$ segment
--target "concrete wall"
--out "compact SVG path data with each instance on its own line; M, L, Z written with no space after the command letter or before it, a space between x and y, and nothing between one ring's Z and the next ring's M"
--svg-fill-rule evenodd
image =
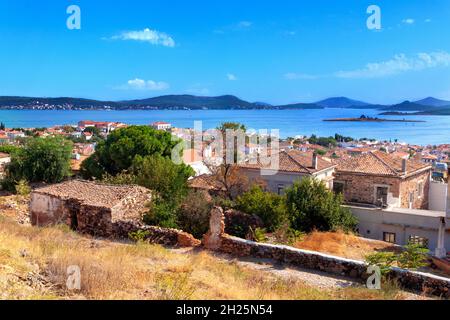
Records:
M446 211L447 197L447 184L443 183L435 182L431 182L430 184L429 197L429 210L438 211Z
M361 236L372 239L379 240L383 240L383 232L395 233L396 237L396 244L401 245L407 245L410 236L416 236L428 239L429 249L433 252L437 246L439 225L441 220L437 212L418 210L409 210L412 213L407 213L408 210L398 209L385 210L357 207L349 207L354 215L359 219L358 229ZM450 229L447 226L445 242L446 249L450 249ZM447 219L447 225L450 226L450 219Z

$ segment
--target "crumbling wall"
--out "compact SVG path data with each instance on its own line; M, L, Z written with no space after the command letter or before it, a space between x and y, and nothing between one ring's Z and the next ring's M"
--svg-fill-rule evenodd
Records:
M367 271L368 265L361 261L352 260L311 251L303 250L287 246L258 243L235 237L225 234L223 209L216 207L211 212L210 230L203 240L203 244L206 248L227 253L235 256L263 258L311 269L318 270L357 279L362 282L366 281L368 277ZM446 298L450 298L450 279L423 273L394 268L390 275L400 283L404 288L423 292Z
M144 232L144 240L148 241L151 243L171 246L188 247L200 246L201 242L193 237L192 235L179 230L145 225L135 221L122 221L118 221L112 224L112 233L115 238L128 239L130 234L136 232L140 231Z
M65 210L65 206L64 201L55 197L44 195L37 193L31 193L30 212L30 218L32 225L41 226L47 226L51 224L66 223L68 218L67 214L67 210Z

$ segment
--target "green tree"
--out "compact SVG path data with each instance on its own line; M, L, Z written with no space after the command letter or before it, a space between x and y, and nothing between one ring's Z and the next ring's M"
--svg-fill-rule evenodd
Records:
M32 138L27 140L24 147L19 149L12 153L11 162L7 167L6 174L6 181L15 184L22 180L30 182L38 182L55 183L60 182L71 175L70 163L72 150L72 143L64 138L58 137L50 137L46 138Z
M115 175L129 169L137 156L145 157L147 156L158 155L169 158L171 157L173 148L179 144L182 140L173 139L171 134L163 131L159 131L147 126L132 126L130 127L116 130L111 133L105 141L100 141L96 149L96 152L82 164L81 171L82 175L86 178L94 178L101 179L104 174L108 174Z
M285 203L285 198L274 193L264 192L260 186L254 186L251 190L238 197L236 201L236 209L244 212L248 214L253 214L259 216L262 220L267 230L270 232L277 230L281 225L287 221L287 217Z
M0 122L0 130L5 130L6 128L5 124L2 122Z
M159 155L143 157L137 156L130 170L131 175L133 175L137 184L154 191L154 197L148 213L145 217L144 221L149 224L163 227L178 228L178 211L181 204L188 192L187 179L195 174L192 168L183 164L179 165L174 164L171 159L163 157Z
M213 206L211 199L203 192L191 190L186 197L181 205L177 215L178 225L180 229L187 232L191 234L198 239L201 239L202 236L207 233L209 227L210 213Z
M93 135L98 137L101 134L100 129L99 129L96 127L89 127L85 128L84 132L92 133Z
M287 210L291 224L294 229L306 232L310 232L314 230L323 231L335 231L339 229L346 231L352 231L356 228L357 222L356 217L352 215L349 209L342 206L343 202L342 195L333 193L327 189L324 183L315 179L305 178L300 181L295 182L294 185L286 190L286 200Z
M192 168L183 164L179 165L174 164L171 159L157 155L153 156L142 157L138 156L136 157L130 171L136 178L136 183L140 185L156 192L158 196L168 202L179 204L182 199L187 195L188 189L188 185L187 180L195 174Z

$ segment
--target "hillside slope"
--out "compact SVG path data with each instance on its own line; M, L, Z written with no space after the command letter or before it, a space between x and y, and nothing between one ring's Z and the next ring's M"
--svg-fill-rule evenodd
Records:
M412 296L391 286L382 291L367 290L361 287L342 288L338 287L326 288L310 284L295 276L295 271L282 278L259 263L252 263L254 267L244 265L237 260L221 257L202 250L172 250L149 244L136 244L94 239L76 234L64 227L38 228L20 224L4 215L4 210L0 209L0 299L190 299L332 299L406 299ZM74 265L81 268L81 291L77 292L66 290L67 268Z

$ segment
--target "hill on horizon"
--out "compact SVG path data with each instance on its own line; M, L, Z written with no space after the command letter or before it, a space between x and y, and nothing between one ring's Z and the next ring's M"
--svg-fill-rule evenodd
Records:
M210 96L180 95L164 95L145 99L141 99L117 101L104 101L89 99L66 97L31 97L9 96L0 96L0 108L5 109L55 109L59 110L82 109L94 109L105 110L114 109L118 110L137 109L176 109L191 109L195 110L206 109L218 110L229 109L247 110L260 109L296 109L300 110L307 109L340 108L373 109L379 109L385 111L408 111L425 112L445 108L450 108L450 102L430 97L415 102L405 101L399 104L389 105L369 104L365 102L342 97L329 98L315 103L296 103L281 105L273 105L263 102L249 102L232 95Z
M432 97L427 97L427 98L413 102L416 104L425 106L436 107L443 107L450 106L450 101L443 100Z
M327 99L316 102L315 104L326 108L342 108L357 107L361 107L370 105L371 104L361 101L355 100L345 97L332 97Z

